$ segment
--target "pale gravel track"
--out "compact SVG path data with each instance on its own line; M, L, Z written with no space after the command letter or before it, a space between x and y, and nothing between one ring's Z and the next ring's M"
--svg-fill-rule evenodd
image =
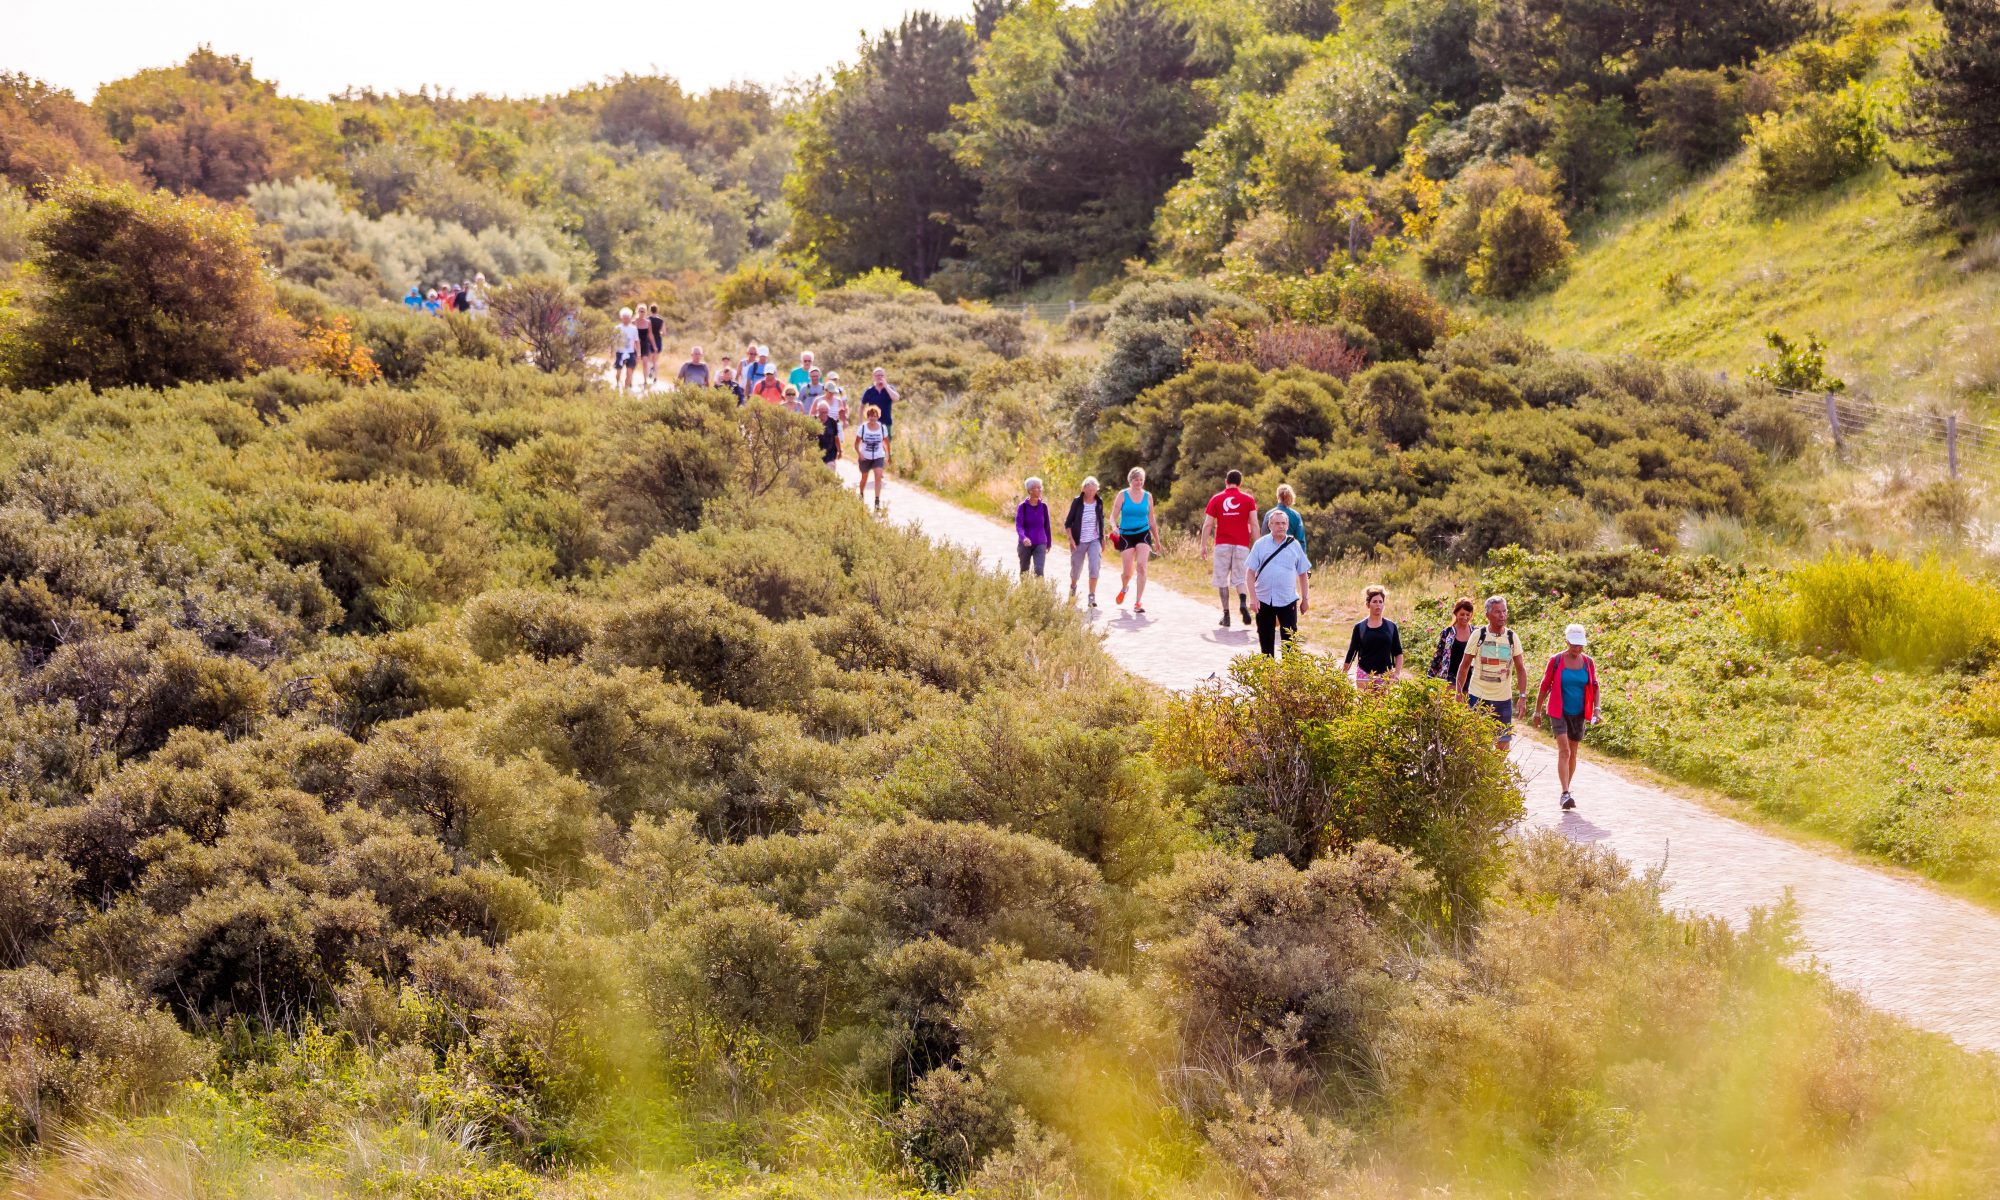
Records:
M1565 814L1556 807L1553 749L1522 738L1512 754L1529 799L1528 821L1578 840L1607 846L1638 867L1664 865L1669 906L1740 922L1751 908L1776 904L1788 888L1796 900L1805 947L1832 980L1918 1027L1946 1034L1969 1048L2000 1051L2000 916L1916 882L1827 854L1743 823L1585 757L1573 784L1580 808ZM1097 609L1084 617L1102 636L1106 651L1129 672L1173 691L1195 687L1256 646L1253 630L1217 627L1212 601L1193 599L1156 584L1148 589L1144 616L1111 603L1117 589L1117 566L1108 558ZM1011 576L1017 572L1011 529L920 490L891 481L884 492L890 520L974 552L985 567ZM1068 580L1067 552L1051 550L1046 573L1059 588ZM843 479L854 479L852 464L842 462Z

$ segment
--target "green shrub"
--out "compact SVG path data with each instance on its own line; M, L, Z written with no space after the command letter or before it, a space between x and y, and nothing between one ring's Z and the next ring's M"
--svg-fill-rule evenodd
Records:
M1762 114L1765 86L1759 76L1744 77L1726 68L1696 71L1677 67L1638 85L1639 104L1651 119L1643 135L1648 147L1663 151L1685 170L1694 171L1710 165L1741 149L1752 114Z
M543 660L577 657L594 641L595 629L592 612L574 596L540 590L519 589L483 592L468 604L464 619L465 638L476 654L492 663L518 653L526 653Z
M1419 357L1446 335L1449 310L1417 281L1379 267L1367 267L1342 278L1336 315L1365 329L1380 343L1382 359L1393 360Z
M298 354L297 334L280 315L246 216L198 197L182 198L77 174L50 188L36 212L31 263L37 282L23 323L12 333L9 373L21 386L42 387L84 378L101 387L132 385L163 387L182 382L233 378L292 361Z
M99 1114L129 1112L138 1105L163 1099L175 1084L200 1074L209 1065L211 1051L181 1031L167 1014L145 1003L111 980L88 986L76 977L35 966L0 972L0 1046L8 1051L0 1057L0 1144L34 1143L66 1121L80 1121Z
M1607 177L1632 151L1635 139L1627 121L1624 101L1616 96L1593 100L1581 85L1544 102L1549 135L1540 157L1556 172L1564 197L1572 209L1592 206Z
M1503 193L1480 218L1477 250L1465 269L1473 293L1503 299L1518 297L1562 269L1574 251L1566 224L1549 198L1513 190Z
M1146 884L1145 961L1179 1019L1183 1058L1224 1073L1207 1088L1269 1093L1282 1100L1292 1100L1319 1083L1328 1063L1348 1059L1362 1043L1377 998L1366 973L1388 952L1397 917L1430 883L1409 857L1369 841L1299 869L1276 857L1247 862L1213 851L1187 856L1167 875Z
M725 323L739 312L766 306L809 303L813 297L812 290L802 275L784 264L772 262L747 262L723 279L716 291L717 317Z
M1796 567L1771 584L1750 590L1742 599L1743 621L1754 637L1814 655L1844 654L1911 670L1934 670L1978 660L1992 653L2000 636L2000 588L1967 575L1934 553L1915 560L1878 554L1836 551L1816 562Z
M1883 103L1874 88L1853 82L1832 95L1814 93L1804 97L1790 111L1753 117L1746 138L1751 150L1754 191L1765 201L1779 201L1810 194L1858 174L1882 158L1888 141L1883 129Z
M1377 437L1395 446L1410 446L1423 439L1431 425L1430 400L1421 375L1405 363L1385 363L1372 368L1355 377L1347 393L1346 404L1358 421Z
M1765 341L1776 356L1774 362L1753 364L1748 370L1751 376L1783 389L1820 393L1845 391L1846 382L1831 374L1826 365L1826 346L1817 335L1808 333L1802 341L1794 341L1775 329L1766 331Z

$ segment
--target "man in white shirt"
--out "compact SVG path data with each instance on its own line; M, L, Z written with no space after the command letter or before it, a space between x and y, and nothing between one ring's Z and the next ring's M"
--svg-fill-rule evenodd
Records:
M1246 565L1249 602L1257 627L1261 653L1275 657L1280 636L1289 645L1295 634L1299 616L1309 610L1309 576L1312 566L1299 542L1289 534L1289 520L1283 512L1272 511L1269 520L1270 532L1258 539L1251 548Z
M621 392L632 388L638 361L639 338L632 308L626 307L619 311L619 324L615 332L614 355L614 381Z

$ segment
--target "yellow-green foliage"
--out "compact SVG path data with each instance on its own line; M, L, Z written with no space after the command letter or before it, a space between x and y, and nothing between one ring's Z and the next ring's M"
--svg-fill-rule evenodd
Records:
M2000 590L1934 554L1915 560L1874 553L1835 552L1786 573L1779 582L1753 590L1742 603L1743 620L1752 634L1793 649L1821 655L1844 654L1913 670L1936 669L1964 661L1991 649L2000 634Z

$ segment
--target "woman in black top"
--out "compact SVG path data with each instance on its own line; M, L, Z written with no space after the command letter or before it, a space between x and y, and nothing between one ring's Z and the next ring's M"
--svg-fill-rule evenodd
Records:
M828 403L822 400L815 403L813 415L821 424L822 428L818 441L825 463L832 464L840 457L840 431L838 421L832 418Z
M1429 677L1455 683L1465 649L1472 636L1472 617L1476 606L1470 598L1459 598L1453 606L1453 621L1441 631L1428 672Z
M1369 616L1354 626L1343 670L1354 667L1359 662L1357 682L1365 684L1373 680L1386 680L1400 674L1403 666L1403 649L1397 624L1382 616L1386 603L1386 590L1379 585L1370 585L1364 592Z

